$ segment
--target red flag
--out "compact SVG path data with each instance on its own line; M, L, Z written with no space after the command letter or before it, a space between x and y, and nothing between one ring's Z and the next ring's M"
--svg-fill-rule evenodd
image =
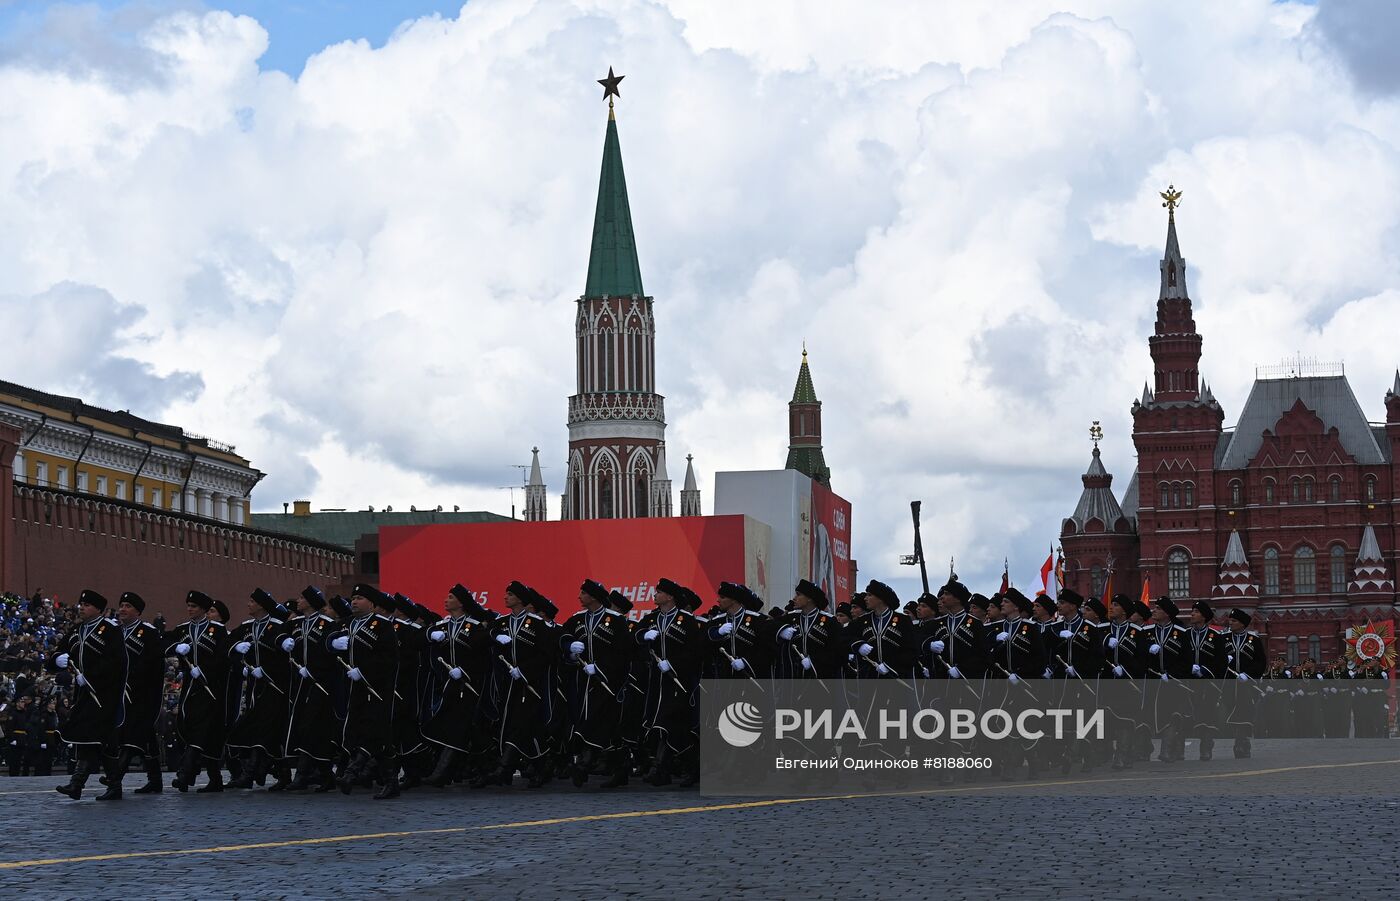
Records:
M1054 601L1058 596L1058 575L1055 571L1056 567L1055 555L1053 548L1040 570L1042 582L1042 588L1039 594L1047 595ZM1052 580L1052 573L1057 577Z
M1152 597L1150 587L1150 578L1148 574L1144 573L1142 579L1142 588L1140 598L1141 603L1145 605L1150 604Z
M1113 594L1113 572L1111 567L1108 572L1104 587L1103 594L1101 599L1105 609L1109 608Z
M1009 560L1004 560L1004 570L1000 588L1000 594L1005 595L1010 588L1009 577Z

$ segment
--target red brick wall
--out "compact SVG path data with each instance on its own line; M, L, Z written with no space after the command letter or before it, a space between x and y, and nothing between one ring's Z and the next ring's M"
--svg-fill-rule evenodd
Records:
M244 618L244 605L253 587L262 587L281 599L296 597L307 584L333 589L353 569L352 555L345 551L178 514L156 512L127 504L16 484L5 495L14 507L0 534L0 559L10 559L4 589L29 595L37 590L70 604L84 587L97 590L114 602L123 591L134 590L146 598L148 619L161 611L171 623L185 620L184 598L188 589L197 588L228 603L236 622Z

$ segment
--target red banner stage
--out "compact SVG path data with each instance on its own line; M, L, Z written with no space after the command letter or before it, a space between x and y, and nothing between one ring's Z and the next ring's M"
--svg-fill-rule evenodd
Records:
M502 522L385 527L380 528L380 586L388 592L400 592L439 612L448 589L459 581L477 594L481 602L502 613L504 587L515 578L543 593L560 607L560 621L578 608L579 583L589 577L623 593L635 602L633 618L653 608L655 583L664 576L695 590L709 607L720 581L744 581L764 595L764 570L769 553L770 528L749 516L727 516L547 522Z

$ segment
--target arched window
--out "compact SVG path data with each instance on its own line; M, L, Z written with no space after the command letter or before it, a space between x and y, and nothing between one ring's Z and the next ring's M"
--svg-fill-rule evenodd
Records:
M1263 591L1265 595L1278 595L1280 591L1280 581L1279 552L1277 548L1269 547L1264 551L1264 578Z
M634 483L634 501L633 508L635 517L642 518L648 515L648 496L646 473L638 471L635 476Z
M1341 479L1337 476L1332 476L1329 480L1329 500L1332 502L1341 502Z
M1320 635L1312 635L1308 637L1309 655L1310 659L1315 662L1321 662L1322 658L1321 643Z
M1303 480L1303 501L1310 503L1314 501L1314 479L1306 476Z
M570 514L571 518L578 519L584 518L581 503L581 473L575 470L572 481L573 486L571 508Z
M1242 506L1242 483L1238 480L1232 480L1229 485L1230 495L1230 504L1234 507Z
M1310 547L1302 546L1297 549L1294 555L1293 578L1294 591L1298 594L1313 594L1316 590L1316 563L1314 551Z
M1177 282L1177 275L1175 261L1170 261L1168 267L1168 286L1176 286Z
M1329 567L1330 587L1332 595L1344 595L1346 591L1347 579L1346 553L1343 545L1335 544L1330 547L1329 558Z
M1184 506L1187 508L1195 508L1194 487L1194 482L1187 481L1184 485Z
M1172 502L1171 506L1178 509L1182 507L1181 487L1181 483L1172 483Z
M614 500L613 473L609 470L605 469L600 471L598 475L599 491L599 518L614 518Z
M1267 504L1273 504L1275 501L1275 483L1273 479L1265 479L1263 484L1264 490L1264 502Z
M1095 564L1091 567L1090 576L1090 588L1091 596L1096 597L1100 597L1103 592L1103 580L1104 578L1103 569L1099 564Z
M1294 667L1298 666L1300 662L1299 649L1299 641L1297 636L1289 636L1287 639L1287 664Z
M1166 565L1169 596L1173 598L1185 598L1190 596L1190 558L1186 551L1178 549L1168 554Z
M1166 482L1162 482L1159 486L1159 507L1162 509L1171 509L1170 496L1170 485Z
M1376 478L1372 475L1368 475L1365 480L1365 500L1368 502L1374 502L1376 498Z
M1301 498L1301 480L1294 476L1290 481L1290 500L1293 504L1299 502Z

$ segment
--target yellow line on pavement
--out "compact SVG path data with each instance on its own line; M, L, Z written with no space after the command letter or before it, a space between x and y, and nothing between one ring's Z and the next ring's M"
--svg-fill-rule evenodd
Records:
M1398 758L1333 764L1311 764L1211 774L1181 774L1171 771L1150 775L1104 779L1092 778L1033 783L1029 782L976 785L937 789L857 793L747 801L593 814L493 824L330 836L198 848L154 850L0 862L0 870L131 859L200 855L331 844L380 839L452 834L650 817L751 809L786 805L846 800L962 794L1000 790L1031 790L1092 784L1110 786L1122 783L1169 780L1175 782L1277 774L1290 772L1400 764Z

